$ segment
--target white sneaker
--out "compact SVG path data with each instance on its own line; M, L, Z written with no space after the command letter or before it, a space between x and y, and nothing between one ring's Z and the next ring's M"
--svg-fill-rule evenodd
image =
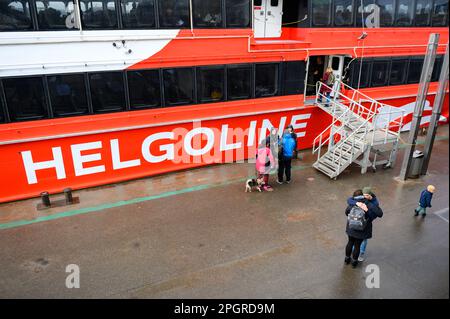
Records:
M365 258L364 254L360 254L358 258L359 263L360 262L362 262L366 259Z
M279 184L283 184L283 182L282 182L277 179L276 183L277 182Z

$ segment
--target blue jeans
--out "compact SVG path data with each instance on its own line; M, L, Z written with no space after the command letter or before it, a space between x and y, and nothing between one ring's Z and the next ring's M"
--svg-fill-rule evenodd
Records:
M426 207L422 207L419 205L415 210L415 212L421 215L426 215Z
M369 239L367 239L363 240L363 241L360 248L360 255L364 255L365 253L368 240Z
M360 255L364 255L365 253L368 240L369 239L366 239L362 241L360 248Z

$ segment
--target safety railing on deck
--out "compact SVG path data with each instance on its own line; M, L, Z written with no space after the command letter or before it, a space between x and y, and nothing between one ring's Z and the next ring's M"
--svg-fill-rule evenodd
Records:
M330 144L330 139L332 135L338 134L344 131L344 127L348 125L351 119L358 120L352 122L360 124L350 134L344 137L328 151L332 151L332 160L338 167L337 175L340 173L341 167L354 160L355 152L355 146L358 145L360 151L364 151L365 145L370 144L370 148L376 142L381 142L380 138L375 141L376 131L384 133L382 141L385 145L392 138L398 140L403 123L404 111L379 102L359 91L341 82L338 83L339 91L321 82L317 82L316 87L316 104L328 104L327 108L333 116L333 122L313 140L313 154L317 153L318 159L321 157L321 148L326 144ZM331 130L334 129L336 122L341 124L336 131L331 134ZM367 133L372 133L370 143L367 139ZM324 91L330 92L330 100L328 100ZM351 144L351 148L347 149L343 146ZM324 135L328 133L328 137L324 139ZM341 114L337 113L338 110L342 110ZM363 103L368 103L368 106L364 106ZM343 160L343 155L348 158Z

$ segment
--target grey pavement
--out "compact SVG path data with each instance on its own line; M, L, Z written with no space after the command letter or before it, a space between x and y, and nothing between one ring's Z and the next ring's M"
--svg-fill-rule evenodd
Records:
M177 190L174 195L63 218L0 230L0 298L338 298L449 298L449 226L448 222L449 160L448 125L440 127L427 176L401 183L397 178L404 153L399 154L395 168L361 175L357 167L352 167L334 181L312 168L314 158L309 150L301 153L302 159L294 162L293 184L279 186L271 175L274 192L244 193L244 180L254 172L253 164L227 164L171 174L76 192L81 201L78 208L114 202L126 193L127 200L148 194ZM346 199L355 189L370 185L379 199L385 215L374 222L374 238L369 240L366 260L356 270L343 264L346 241L344 208ZM0 218L14 219L14 214L35 216L37 199L0 205ZM426 219L412 217L420 192L428 184L434 184L437 190ZM80 266L80 289L66 289L66 267L69 263ZM380 288L368 289L365 282L368 275L365 268L370 263L380 268Z

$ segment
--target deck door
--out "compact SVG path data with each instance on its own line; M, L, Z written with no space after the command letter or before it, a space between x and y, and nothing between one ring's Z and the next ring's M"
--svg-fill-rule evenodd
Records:
M254 0L254 26L255 38L275 38L281 36L282 18L282 4L283 0Z

